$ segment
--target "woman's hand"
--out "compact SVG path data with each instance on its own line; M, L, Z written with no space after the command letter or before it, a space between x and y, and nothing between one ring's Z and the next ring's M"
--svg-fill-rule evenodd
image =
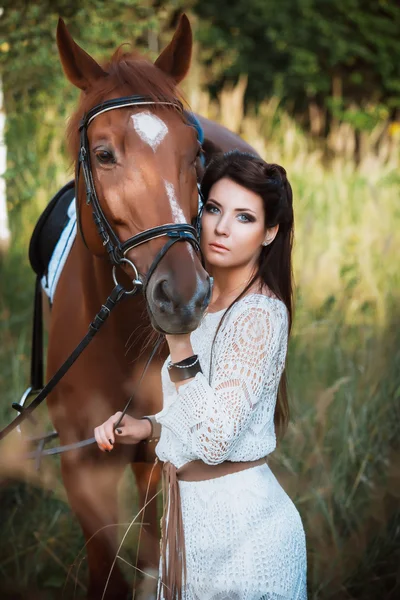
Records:
M113 449L114 443L135 444L145 439L151 435L151 423L146 419L136 419L128 415L124 416L121 422L116 430L113 428L123 414L119 411L112 416L101 425L95 428L94 432L95 438L100 450L109 452Z

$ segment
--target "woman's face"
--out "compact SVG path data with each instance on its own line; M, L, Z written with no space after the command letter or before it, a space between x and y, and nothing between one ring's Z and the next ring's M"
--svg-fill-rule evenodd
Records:
M253 266L256 262L261 251L263 242L272 242L278 230L278 226L266 229L263 202L262 197L227 178L223 178L216 182L211 188L208 199L205 205L202 218L201 247L208 267L236 267Z

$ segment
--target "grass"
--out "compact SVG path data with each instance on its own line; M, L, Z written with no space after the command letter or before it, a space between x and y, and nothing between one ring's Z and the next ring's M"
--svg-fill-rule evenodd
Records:
M288 363L293 418L287 435L271 460L272 468L299 509L306 530L308 554L309 599L394 599L399 551L400 517L398 507L399 474L398 461L400 376L399 285L397 250L400 246L399 156L398 140L386 138L365 152L358 166L336 148L343 148L341 128L336 129L336 138L323 143L307 138L289 116L279 109L279 103L274 99L258 108L257 116L250 111L233 119L242 134L266 159L284 164L294 190L296 213L296 241L294 255L296 283L296 313ZM40 589L43 598L59 598L69 569L83 544L80 530L68 508L58 472L58 463L54 460L48 482L30 477L24 480L3 477L1 498L2 536L0 547L1 597L19 591L25 599ZM46 154L41 141L39 159L46 166L39 176L31 167L24 176L34 191L33 201L20 207L15 200L11 201L12 246L0 265L0 392L1 396L0 423L7 423L12 416L10 403L18 398L28 383L30 323L34 282L26 258L28 240L35 218L54 189L54 161L58 164L57 181L65 180L65 159L49 136L48 144L54 144L51 158ZM218 106L197 91L188 96L194 109L224 121L223 110L230 112L228 94ZM85 563L78 574L82 587L85 583ZM13 197L19 192L16 182L9 185ZM134 549L135 534L128 544L128 553ZM236 93L234 105L242 109ZM84 590L77 584L77 598ZM40 126L35 134L40 139Z

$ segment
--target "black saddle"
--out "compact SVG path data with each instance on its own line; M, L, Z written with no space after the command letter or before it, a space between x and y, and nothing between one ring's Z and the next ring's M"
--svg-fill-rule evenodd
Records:
M42 305L42 293L41 278L47 274L50 260L56 245L68 221L68 208L75 194L74 181L70 181L53 197L41 215L32 234L29 247L29 259L32 267L37 276L35 287L31 359L31 391L43 389L43 328Z
M74 181L71 181L61 188L49 203L39 218L31 237L29 248L29 257L30 263L35 273L40 277L42 277L47 274L48 266L56 245L64 229L68 222L68 208L75 194L74 185Z

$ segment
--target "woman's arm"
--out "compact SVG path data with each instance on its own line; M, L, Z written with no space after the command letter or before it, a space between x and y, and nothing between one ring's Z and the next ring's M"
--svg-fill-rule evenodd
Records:
M266 385L276 385L282 371L286 350L286 344L282 346L282 336L287 336L287 313L282 305L275 303L271 306L263 305L249 305L237 315L231 315L229 322L222 326L218 334L213 359L211 386L207 380L205 374L197 374L195 378L181 386L176 397L167 408L156 415L156 419L163 426L167 427L202 460L209 464L215 464L225 461L250 423L255 406L262 396ZM269 410L274 411L276 398L271 398Z
M111 451L115 442L126 444L133 444L138 443L152 435L153 428L151 423L147 418L139 419L134 418L128 415L124 416L117 429L114 428L123 413L117 412L101 425L95 428L94 433L97 444L102 451Z
M167 341L170 353L170 358L172 363L177 363L189 357L194 355L194 351L191 344L190 338L190 334L183 334L179 335L165 335ZM195 378L188 379L176 382L175 386L178 390L180 386L188 383Z

